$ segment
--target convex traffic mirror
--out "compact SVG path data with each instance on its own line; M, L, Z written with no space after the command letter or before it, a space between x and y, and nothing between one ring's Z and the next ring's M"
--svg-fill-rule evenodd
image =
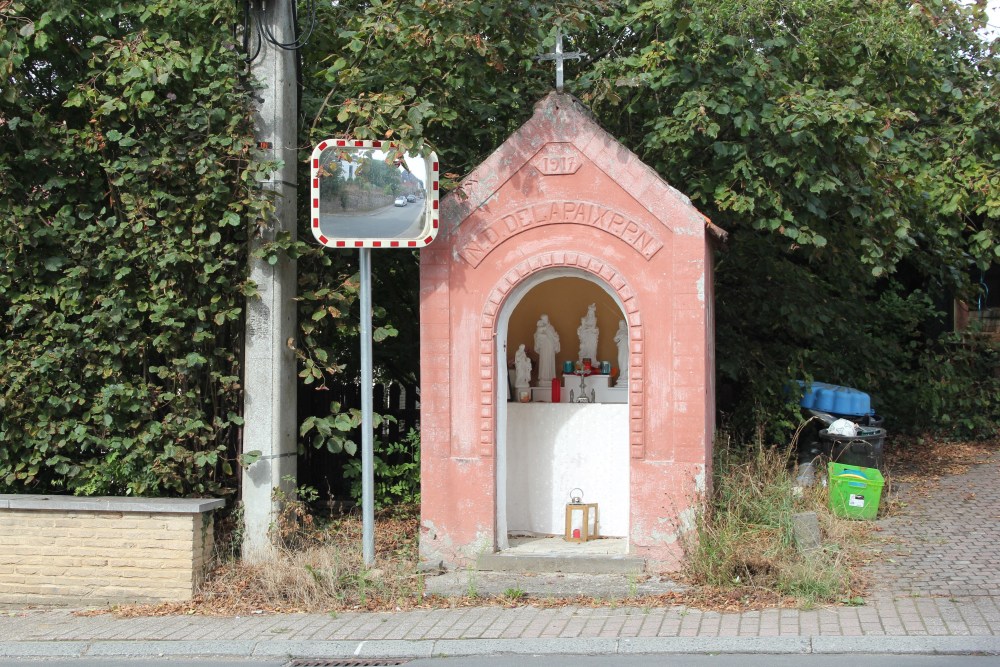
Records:
M385 247L418 248L428 245L436 237L438 229L438 161L433 152L425 156L404 153L388 142L333 139L318 143L311 157L311 228L315 237L321 244L331 247Z

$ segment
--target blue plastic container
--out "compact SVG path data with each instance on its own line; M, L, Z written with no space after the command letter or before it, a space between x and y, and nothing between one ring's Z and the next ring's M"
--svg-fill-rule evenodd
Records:
M813 382L807 385L804 381L798 380L799 385L803 387L804 393L800 403L801 407L837 415L854 416L872 415L870 395L853 388L819 382Z

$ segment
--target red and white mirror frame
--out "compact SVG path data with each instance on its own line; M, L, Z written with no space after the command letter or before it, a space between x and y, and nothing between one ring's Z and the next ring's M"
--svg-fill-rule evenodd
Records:
M439 227L439 164L434 153L423 156L399 152L396 142L344 139L329 139L319 143L314 149L310 162L310 226L314 236L321 245L334 248L419 248L427 246L436 238Z

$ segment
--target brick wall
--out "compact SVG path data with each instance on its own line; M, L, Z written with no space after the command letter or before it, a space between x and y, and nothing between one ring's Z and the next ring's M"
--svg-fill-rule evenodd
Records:
M213 524L211 511L165 511L180 508L176 501L165 507L155 507L156 503L148 499L104 499L109 510L88 509L96 499L44 497L59 508L37 509L31 505L46 504L36 496L0 496L0 604L96 604L191 599L210 563L213 546ZM203 505L222 501L190 501Z

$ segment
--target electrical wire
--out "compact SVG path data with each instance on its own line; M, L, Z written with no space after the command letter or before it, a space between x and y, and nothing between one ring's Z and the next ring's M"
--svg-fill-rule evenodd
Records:
M259 31L253 30L253 22L251 16L251 6L252 0L243 0L243 20L240 29L242 40L242 52L245 54L244 59L247 63L253 62L259 55L263 44ZM257 36L256 44L253 48L253 52L251 54L251 46L254 36Z
M264 26L268 42L275 46L288 50L296 50L306 46L315 28L317 21L317 0L306 0L307 19L308 25L304 35L297 34L292 42L279 42L271 30L271 21L259 21ZM297 2L290 2L292 24L297 30L298 16ZM267 0L260 0L264 9L261 13L261 19L265 16Z
M269 17L269 12L273 11L275 0L262 0L242 0L243 8L243 20L240 29L242 33L242 43L245 62L252 62L258 57L265 43L284 50L299 50L306 46L317 25L317 10L318 0L304 0L306 20L305 32L298 30L298 0L290 0L291 22L295 37L290 41L282 41L274 34Z
M989 287L986 281L986 274L984 270L980 270L980 276L979 285L981 289L978 297L977 306L977 310L980 318L982 318L989 302Z

